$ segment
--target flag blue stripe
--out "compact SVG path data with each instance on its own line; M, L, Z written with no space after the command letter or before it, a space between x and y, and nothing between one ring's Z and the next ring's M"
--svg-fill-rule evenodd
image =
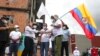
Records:
M85 26L91 33L96 34L97 32L97 30L90 24L86 24ZM79 9L78 8L74 8L74 11L78 16L82 23L82 17L83 17Z
M24 45L25 35L23 33L22 35L21 38L22 36L22 41L20 45L18 50L21 51L23 51L25 47Z
M91 25L90 24L86 24L85 26L89 31L95 35L97 32L97 30Z
M79 9L78 8L74 8L74 12L77 13L78 17L79 15L80 20L82 20L82 16L83 17Z

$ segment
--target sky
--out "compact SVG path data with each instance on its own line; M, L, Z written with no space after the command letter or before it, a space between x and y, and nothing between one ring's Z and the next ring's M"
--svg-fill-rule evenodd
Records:
M61 16L69 11L74 8L83 3L84 3L87 8L91 14L94 19L95 23L96 23L98 32L98 33L96 34L100 36L100 24L99 26L100 19L99 14L100 16L100 7L99 3L100 5L100 0L73 0L75 1L71 0L46 0L46 8L48 12L48 14L46 16L47 20L46 18L46 24L47 22L50 26L51 22L50 19L50 16L55 14L59 15L60 18ZM66 6L65 7L65 5L66 5Z

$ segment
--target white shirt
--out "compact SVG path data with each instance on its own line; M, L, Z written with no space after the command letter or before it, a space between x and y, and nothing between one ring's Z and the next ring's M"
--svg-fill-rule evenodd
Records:
M27 26L25 28L25 36L29 36L30 37L35 38L35 33L38 32L36 29L32 29L31 27Z
M19 39L21 36L21 32L17 31L11 31L10 34L10 38L14 40ZM14 41L11 40L10 42L12 43ZM17 42L18 44L20 40L18 40Z
M73 56L80 56L80 51L78 50L74 50L73 52Z
M41 42L49 42L50 34L51 33L45 33L41 34ZM46 30L42 29L43 30L40 30L44 32L45 30L45 32L49 30Z
M55 37L59 35L63 35L62 23L60 19L59 19L53 24L56 25L61 25L61 27L59 28L54 27L52 31L53 33L54 36L55 34Z

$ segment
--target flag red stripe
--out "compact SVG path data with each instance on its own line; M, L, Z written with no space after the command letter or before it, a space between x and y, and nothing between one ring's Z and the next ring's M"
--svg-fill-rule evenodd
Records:
M72 10L70 11L75 20L78 22L84 31L84 32L88 39L93 39L94 38L94 34L87 29L80 19L77 13L74 12L74 10Z

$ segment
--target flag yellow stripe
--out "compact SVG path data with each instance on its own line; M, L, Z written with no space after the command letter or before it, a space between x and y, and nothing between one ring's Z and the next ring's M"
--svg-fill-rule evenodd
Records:
M95 23L91 15L84 5L85 4L80 4L82 5L78 6L78 8L82 14L82 16L87 18L88 22L95 28L97 28Z
M22 51L18 51L18 56L21 56L22 55Z

